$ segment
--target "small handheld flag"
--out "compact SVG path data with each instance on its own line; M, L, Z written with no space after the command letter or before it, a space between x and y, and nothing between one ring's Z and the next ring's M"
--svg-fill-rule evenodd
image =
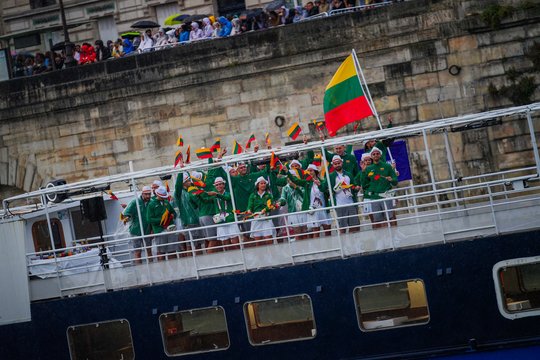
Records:
M298 137L302 130L299 125L299 124L295 122L289 129L287 132L287 134L292 140L296 140L297 136Z
M275 169L276 165L279 160L279 159L272 151L270 161L270 169Z
M183 139L181 135L179 135L179 136L176 143L177 146L182 147L184 144Z
M108 195L109 195L112 200L119 200L117 196L110 190L108 190L106 191Z
M220 138L216 138L216 140L212 146L210 147L210 151L213 152L219 151L221 149L220 142Z
M270 147L271 143L270 137L268 132L266 132L265 135L265 142L268 147L269 145Z
M320 132L321 131L323 130L325 125L325 121L323 120L313 120L313 124L315 125L316 130Z
M234 139L233 146L233 154L240 154L244 151L243 150L240 144L235 140Z
M178 150L177 151L175 155L174 167L176 167L181 160L182 162L183 156L183 155L180 149Z
M254 134L251 134L251 135L248 140L246 144L246 149L252 148L251 147L251 143L255 141L256 139Z
M186 158L185 163L188 164L190 163L190 145L189 145L186 151Z
M199 159L205 159L212 158L212 153L210 149L208 148L203 148L205 147L196 150L196 154Z

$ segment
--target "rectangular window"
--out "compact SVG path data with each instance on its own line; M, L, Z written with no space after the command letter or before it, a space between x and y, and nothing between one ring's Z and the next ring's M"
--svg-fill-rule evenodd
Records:
M34 33L36 34L32 34L13 38L14 44L15 49L19 49L40 45L41 43L41 38L39 33Z
M122 359L127 360L135 358L131 333L129 322L125 319L117 320L74 326L70 326L67 331L68 342L71 358L73 360L81 360Z
M527 316L532 316L540 314L540 259L537 257L529 259L519 259L503 262L502 266L494 266L494 275L497 274L496 281L496 286L498 290L498 300L503 316L512 319Z
M50 6L56 4L56 0L30 0L29 2L31 9L41 8L43 7Z
M98 222L93 222L83 217L82 212L78 209L70 211L70 215L71 215L75 239L79 242L82 240L87 239L98 237L100 236L99 226ZM102 241L98 238L93 240L87 241L89 243L96 243Z
M354 289L354 298L356 307L359 326L362 331L368 331L414 325L426 324L429 320L429 312L424 283L420 280L416 279L389 283L358 287Z
M303 340L316 337L316 328L311 300L309 296L304 294L287 297L248 302L244 306L244 312L249 340L252 345L262 345L279 342Z
M206 308L189 310L171 313L165 313L161 315L159 319L162 335L165 353L169 356L224 350L228 348L230 343L224 309L221 307Z
M41 220L35 222L32 226L32 235L34 243L34 248L36 252L50 250L52 250L52 246L50 238L50 234L48 225L47 220ZM65 243L63 229L60 220L55 218L51 218L51 228L54 240L54 249L60 249L65 247Z

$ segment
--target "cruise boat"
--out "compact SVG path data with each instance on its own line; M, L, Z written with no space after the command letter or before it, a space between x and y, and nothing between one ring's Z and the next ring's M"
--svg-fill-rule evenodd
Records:
M272 149L279 158L312 150L321 154L337 145L352 145L358 158L364 140L396 138L392 150L402 175L410 172L386 198L396 203L397 225L389 221L374 229L367 213L362 212L364 199L357 198L361 222L359 232L339 232L334 202L327 206L332 219L332 233L302 240L287 227L264 246L225 247L218 252L179 250L163 262L144 253L141 264L134 261L130 235L120 218L122 205L139 196L142 187L161 177L173 185L179 173L232 165L239 161L268 162L272 150L227 156L218 162L197 161L182 167L168 166L72 183L54 182L42 189L5 199L0 222L0 279L0 359L165 359L178 356L196 359L371 359L444 357L537 359L540 352L540 159L537 142L540 120L540 102L529 105L425 122ZM489 146L490 158L479 158L462 139L479 139ZM167 234L183 233L172 226ZM178 245L192 242L188 237Z

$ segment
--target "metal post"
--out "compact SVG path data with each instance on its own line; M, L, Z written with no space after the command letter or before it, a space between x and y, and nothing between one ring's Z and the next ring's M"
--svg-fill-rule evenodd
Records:
M422 133L423 139L429 171L432 188L434 195L435 201L437 208L437 212L441 228L443 235L443 241L445 244L444 231L441 216L439 201L438 202L437 188L435 182L435 178L429 149L427 139L427 134L425 129L422 129Z
M452 185L454 194L456 201L456 207L459 207L458 195L456 190L455 189L456 184L455 181L456 181L454 167L454 160L450 145L448 134L448 133L445 128L443 132L445 144L445 149L447 154L447 158L448 162L450 175L452 180Z
M68 29L66 20L65 11L63 3L63 0L59 0L59 4L61 16L62 25L64 34L64 42L66 54L65 55L66 57L64 63L65 67L71 67L77 65L76 61L73 57L73 44L70 42Z
M58 266L58 261L56 253L56 250L54 242L54 238L52 230L51 222L48 209L48 201L46 196L42 194L42 202L44 203L45 209L45 213L47 221L48 229L52 248L53 252L53 259L54 257L56 275L58 283L58 289L62 295L62 291Z
M238 221L238 217L235 211L237 209L235 201L234 192L232 186L232 182L231 178L230 173L229 171L225 170L227 177L229 189L231 196L231 201L233 206L233 213L236 225L238 226L239 230L241 230ZM247 272L247 267L245 259L244 249L243 242L243 235L242 231L240 231L239 239L240 252L241 252L244 271L245 272ZM226 163L225 161L225 166L229 166L227 161Z
M328 168L325 172L330 196L329 197L335 214L337 234L340 246L340 254L343 259L344 257L344 253L340 230L339 222L337 218L337 212L335 211L335 207L336 205L333 196L333 188L332 190L329 174L329 169L327 160L324 147L322 145L321 147L321 151L322 159L323 163L320 165L325 166Z
M536 140L534 125L532 121L531 113L530 109L526 111L527 119L527 120L531 138L531 143L536 164L537 176L540 175L540 157Z

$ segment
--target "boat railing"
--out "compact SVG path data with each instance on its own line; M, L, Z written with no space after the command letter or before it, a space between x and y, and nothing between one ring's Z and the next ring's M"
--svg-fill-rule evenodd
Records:
M268 253L281 252L277 265L289 265L316 259L345 257L365 254L386 249L395 250L399 248L454 240L457 233L460 239L482 235L500 234L510 230L498 224L499 212L528 206L532 203L540 204L540 187L532 181L531 186L516 190L512 188L511 183L531 180L532 175L525 175L433 190L411 193L409 188L397 189L394 197L378 200L384 202L390 199L400 204L395 209L397 215L396 220L386 219L378 223L371 223L367 217L375 213L358 212L362 220L357 227L358 232L351 232L351 226L339 227L339 219L334 210L348 205L302 211L295 214L305 214L320 211L330 211L331 236L325 236L326 230L321 230L318 238L299 240L301 236L311 236L311 232L293 234L286 218L291 214L281 214L264 218L269 220L282 219L284 226L283 231L274 235L270 241L264 239L219 246L211 250L196 249L196 242L210 239L194 239L189 237L191 233L181 229L165 233L146 235L151 238L174 235L187 234L187 239L175 243L179 250L161 262L163 255L146 256L143 249L126 248L118 251L112 249L119 245L126 245L136 237L131 236L115 239L113 234L103 235L103 241L56 249L56 254L75 252L83 246L86 252L94 251L94 257L103 255L96 252L106 247L105 257L109 261L62 268L62 261L69 261L69 256L65 258L59 257L54 258L54 269L38 274L42 278L56 278L60 285L60 295L90 292L92 288L129 288L130 280L124 285L109 285L103 276L93 276L91 281L80 275L92 272L119 274L131 274L131 268L136 268L138 272L146 272L145 280L136 282L137 286L157 282L202 277L206 273L214 275L231 271L247 271L253 268L259 256L253 253L267 247ZM183 263L188 261L193 271L187 275L180 273L176 276L162 278L155 273L164 271L162 265L175 261ZM445 228L445 224L466 217L476 220L469 223L469 227ZM408 241L427 227L437 229L424 235L439 235L430 240ZM363 243L374 237L387 240L385 244L370 248ZM478 193L475 195L461 196L440 201L441 194L462 194L467 191ZM142 264L137 264L130 254L136 250L143 250ZM42 251L26 254L30 260L53 252ZM80 276L85 281L65 282L61 279ZM260 267L266 267L276 265L267 259ZM29 276L35 279L33 268L29 260ZM353 205L361 210L364 202L360 200ZM402 230L416 228L417 234ZM489 177L497 177L503 174L489 174ZM371 229L375 225L380 225L379 229ZM208 257L219 260L209 262ZM216 228L223 224L208 226ZM538 221L532 225L540 227ZM98 240L99 237L85 240ZM280 250L271 250L272 246Z

